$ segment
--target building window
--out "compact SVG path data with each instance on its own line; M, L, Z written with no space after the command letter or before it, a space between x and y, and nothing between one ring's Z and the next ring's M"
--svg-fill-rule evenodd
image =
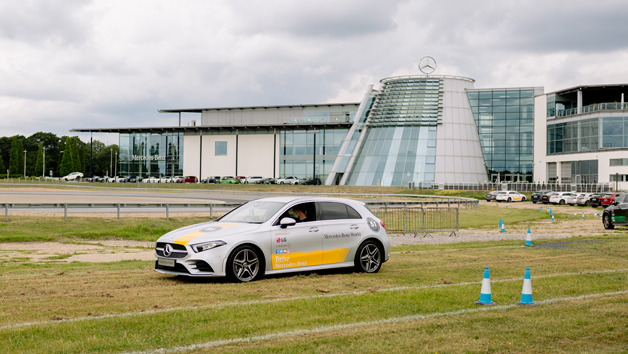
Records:
M227 156L227 142L225 141L216 141L215 144L215 156Z
M610 166L628 166L628 159L624 158L620 159L610 159Z
M616 174L613 174L609 175L609 181L612 182L624 182L628 181L628 175Z

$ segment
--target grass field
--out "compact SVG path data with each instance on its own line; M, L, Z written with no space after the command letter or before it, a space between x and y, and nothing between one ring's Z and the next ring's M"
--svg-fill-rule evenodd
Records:
M189 280L152 272L152 262L130 261L97 264L85 262L65 263L55 260L33 263L18 259L1 263L0 353L112 353L144 351L158 353L179 350L190 353L229 352L364 352L368 353L445 352L625 352L628 341L628 239L623 234L604 237L578 238L563 242L536 242L540 247L524 248L507 241L429 246L406 246L394 248L390 259L378 274L368 275L337 271L271 277L248 284L234 284L218 280ZM79 240L83 237L75 230L109 228L141 237L145 221L124 220L89 224L77 217L64 237L61 225L50 227L57 230L58 240ZM484 266L490 266L493 299L499 307L479 307L473 304L479 297ZM520 298L525 267L531 267L534 300L539 306L530 308L514 306ZM1 236L17 224L25 236L33 220L4 224L0 230ZM153 221L158 232L189 220ZM91 232L90 238L109 238L105 233ZM526 221L528 215L513 215Z

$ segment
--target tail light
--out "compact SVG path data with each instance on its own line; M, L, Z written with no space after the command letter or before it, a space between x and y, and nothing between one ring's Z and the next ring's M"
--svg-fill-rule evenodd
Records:
M386 229L385 225L383 221L380 221L381 226L386 230Z

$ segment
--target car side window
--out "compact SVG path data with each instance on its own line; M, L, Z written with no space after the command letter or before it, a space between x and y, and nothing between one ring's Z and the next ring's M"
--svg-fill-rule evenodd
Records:
M332 220L345 219L349 219L349 215L347 211L345 204L340 203L326 202L322 202L318 204L321 208L322 220Z
M317 220L316 215L315 203L301 203L293 206L286 211L279 217L275 223L275 225L279 225L281 219L288 217L288 218L292 218L298 223L309 222Z
M346 206L347 210L349 219L362 219L361 215L354 209L351 207L347 205Z

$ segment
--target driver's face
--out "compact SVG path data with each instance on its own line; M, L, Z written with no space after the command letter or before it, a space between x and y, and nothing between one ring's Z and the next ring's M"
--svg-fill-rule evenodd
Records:
M300 220L302 220L306 218L306 216L303 210L299 209L294 209L294 212L299 219Z

